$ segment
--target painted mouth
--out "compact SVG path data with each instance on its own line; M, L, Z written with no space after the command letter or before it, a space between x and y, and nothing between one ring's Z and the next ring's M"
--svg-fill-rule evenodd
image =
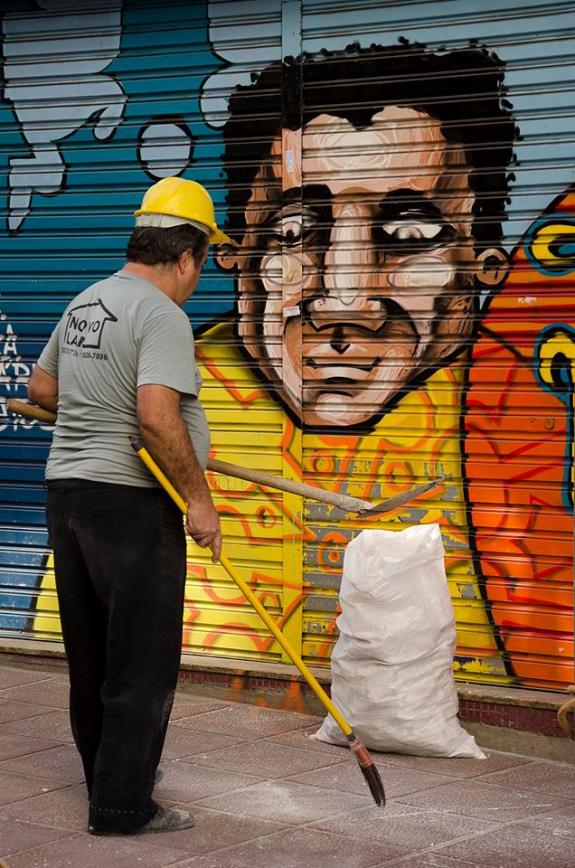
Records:
M356 372L369 373L381 363L381 357L377 356L370 364L363 365L352 363L346 363L338 361L333 363L319 363L312 359L305 359L303 365L319 371L331 371L323 379L333 382L337 380L351 382L355 382L355 378L347 376L348 373Z

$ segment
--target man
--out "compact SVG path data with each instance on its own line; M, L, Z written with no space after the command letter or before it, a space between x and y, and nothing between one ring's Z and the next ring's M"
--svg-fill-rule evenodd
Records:
M300 466L321 485L378 500L439 474L450 479L439 502L435 493L388 521L438 521L442 526L459 633L461 670L505 679L508 672L475 569L465 506L460 435L462 397L466 382L467 355L479 317L478 294L495 289L505 278L508 260L500 245L516 129L504 95L502 62L479 47L436 53L406 43L391 47L351 48L267 67L252 85L235 89L224 130L230 231L240 244L235 250L221 250L218 263L236 274L237 317L234 337L228 324L217 325L197 342L203 375L219 387L214 420L227 396L236 429L245 433L254 418L266 419L266 448L279 450L288 473ZM312 661L329 658L336 616L337 592L345 543L365 524L329 515L308 505L303 540L303 653ZM248 502L222 492L221 511L245 515L246 535L261 533ZM277 504L268 503L268 522L278 524ZM288 413L289 421L270 416L274 404ZM234 453L231 430L225 444L227 456ZM254 377L248 380L245 358Z
M136 227L128 243L126 266L114 275L87 288L70 303L40 357L29 384L29 399L59 414L47 465L47 520L53 549L60 614L70 673L70 705L73 734L82 758L90 798L89 829L95 835L190 828L194 820L188 813L161 808L150 798L174 695L179 664L186 565L184 529L180 513L131 450L129 437L138 432L188 504L186 528L197 545L212 548L214 562L220 557L221 527L203 474L209 449L209 430L199 398L201 380L195 364L193 336L187 315L180 308L194 293L209 244L230 240L216 228L212 199L200 184L179 178L165 178L148 190L136 215Z

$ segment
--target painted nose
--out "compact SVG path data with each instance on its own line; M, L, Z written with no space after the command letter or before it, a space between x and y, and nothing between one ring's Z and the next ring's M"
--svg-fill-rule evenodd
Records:
M341 305L350 307L355 304L360 290L369 285L371 274L375 266L375 257L371 229L370 212L368 208L358 203L347 203L334 209L334 223L331 230L329 244L324 260L324 285L330 296L338 298Z
M346 338L345 329L340 323L334 328L330 338L330 345L339 355L344 355L350 347L350 343Z
M334 222L330 233L329 244L324 257L322 281L323 291L315 291L305 304L306 312L316 328L340 325L338 331L334 327L333 347L345 347L345 341L342 337L346 323L378 319L385 313L383 302L373 298L374 275L377 265L371 230L371 214L367 207L358 203L345 203L334 208Z

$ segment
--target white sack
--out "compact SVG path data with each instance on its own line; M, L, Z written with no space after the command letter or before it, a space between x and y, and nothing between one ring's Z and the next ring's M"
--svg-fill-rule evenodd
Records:
M332 699L366 746L375 750L429 756L484 758L484 754L457 720L458 702L452 669L455 646L455 622L444 566L444 549L438 524L409 527L405 531L364 530L346 548L340 595L342 613L338 619L339 637L332 653ZM345 737L329 714L314 737L335 744L347 744Z

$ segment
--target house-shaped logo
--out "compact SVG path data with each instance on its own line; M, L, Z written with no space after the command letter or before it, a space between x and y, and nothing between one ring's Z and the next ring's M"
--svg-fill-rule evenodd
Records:
M107 322L117 322L117 318L100 301L75 307L68 311L63 344L70 347L79 347L87 349L100 349L104 327Z

